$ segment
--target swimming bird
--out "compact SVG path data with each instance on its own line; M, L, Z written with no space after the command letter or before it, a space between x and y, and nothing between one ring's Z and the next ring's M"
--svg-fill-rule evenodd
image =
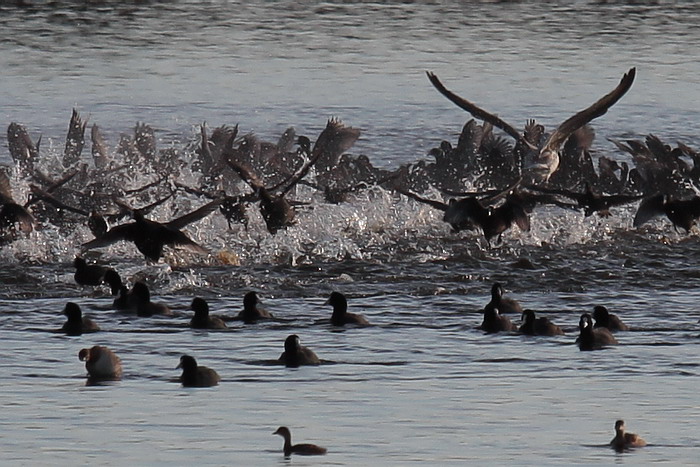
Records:
M558 326L553 323L546 317L542 317L536 318L535 311L527 309L523 312L522 317L524 321L518 330L522 334L526 335L545 336L555 336L564 334L563 330Z
M488 333L509 332L513 332L517 330L517 326L511 322L508 317L500 314L498 308L490 303L484 308L483 322L478 328Z
M526 137L513 127L498 117L482 109L448 90L433 73L427 72L428 78L437 90L455 104L468 112L476 118L487 122L503 130L524 146L537 150L537 155L532 163L524 168L522 178L527 184L539 184L546 183L559 166L560 157L559 152L561 146L575 131L594 119L603 115L620 99L624 96L631 87L635 77L636 69L632 67L623 77L616 88L585 109L577 113L560 124L558 128L550 134L541 148L536 149Z
M333 291L329 298L325 303L327 305L331 305L333 308L333 312L330 321L333 326L343 326L346 324L355 324L363 326L369 325L368 320L360 314L356 314L347 312L348 305L346 297L342 293Z
M204 366L198 365L194 357L188 355L184 355L180 357L180 362L176 369L182 369L181 382L184 387L207 387L216 386L220 381L220 377L216 371L210 368Z
M281 435L284 439L284 445L283 450L286 457L290 456L291 454L310 455L323 455L327 453L327 449L314 444L305 443L301 444L292 445L291 438L291 432L287 427L281 426L272 435Z
M77 336L82 334L100 331L100 329L98 325L88 317L84 317L80 308L76 303L68 302L65 306L63 313L67 317L67 321L63 325L61 330L70 336Z
M0 170L0 240L13 240L17 237L19 233L28 234L32 232L34 228L35 220L25 207L16 203L13 198L9 177L4 171Z
M123 284L120 276L115 270L111 269L105 272L104 280L110 287L112 295L116 297L113 302L113 308L117 310L131 310L136 311L137 304L133 296L129 291L126 285Z
M74 276L75 282L81 285L87 285L96 286L101 285L104 281L105 275L110 268L96 264L89 264L82 258L76 255L73 264L76 269Z
M120 379L122 374L122 368L121 361L118 356L107 347L98 345L80 350L78 355L80 361L85 361L85 365L88 372L88 378L95 380L113 380Z
M499 283L493 283L491 290L491 300L487 306L488 307L496 307L502 313L514 313L522 315L523 314L523 310L520 304L515 299L503 297L504 291L502 285Z
M140 281L135 283L130 292L131 299L135 306L137 315L141 317L150 317L157 314L168 316L172 314L172 313L169 307L161 303L155 303L150 300L150 292L147 285L143 282Z
M607 328L593 328L593 322L590 314L584 313L580 319L579 326L580 334L576 341L581 351L599 350L610 345L616 345L618 342Z
M162 223L146 219L141 210L137 209L133 211L134 222L118 225L110 229L102 236L82 245L82 250L87 250L107 246L119 241L132 241L143 255L151 261L157 262L163 254L163 249L165 245L173 247L179 246L200 254L208 254L208 250L204 248L192 240L184 233L179 230L185 226L206 216L217 209L222 200L214 200L194 211L166 223Z
M629 327L625 324L622 321L617 315L610 313L606 307L602 306L595 306L593 316L595 323L594 328L607 328L610 332L623 331L629 330Z
M285 364L285 366L295 368L304 365L320 365L320 360L312 350L300 344L299 336L294 334L287 337L284 344L285 351L281 355L279 359L280 362Z
M633 433L627 433L625 430L625 424L624 420L617 420L615 424L615 436L610 443L612 448L619 452L623 451L626 449L646 446L646 441L638 435Z
M689 232L700 216L700 196L695 196L685 199L674 199L669 196L661 194L657 194L644 199L640 204L634 219L633 226L638 227L654 218L665 214L667 218L671 221L677 232L679 228Z
M190 327L196 329L227 329L227 326L221 318L209 315L209 307L207 302L203 298L195 297L191 304L191 308L194 312L194 315L190 322Z
M263 308L258 306L261 302L256 292L252 291L246 293L243 300L244 307L242 311L237 315L237 319L244 321L247 324L252 324L259 320L274 318L273 315Z

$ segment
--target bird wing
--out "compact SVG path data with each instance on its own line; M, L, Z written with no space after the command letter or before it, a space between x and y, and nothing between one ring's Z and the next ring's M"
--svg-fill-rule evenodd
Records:
M642 201L639 206L633 222L634 227L638 227L654 218L664 214L664 198L663 194L658 194L647 198Z
M36 186L32 184L30 185L30 189L33 195L38 199L48 203L54 206L59 209L72 212L88 217L90 213L81 209L70 206L64 203L49 193Z
M448 205L445 203L439 201L427 199L408 191L397 187L393 187L396 191L412 199L421 203L426 204L439 210L443 211L447 211Z
M529 190L536 191L541 193L564 196L573 200L578 201L582 200L585 194L570 191L562 189L548 188L540 186L534 185L528 185L525 187Z
M192 252L204 254L209 254L209 250L203 247L191 239L184 233L178 230L173 229L169 227L169 234L165 235L164 242L165 243L171 246L176 246L181 247Z
M426 72L430 81L437 90L457 106L468 112L474 117L478 119L489 123L507 133L517 141L522 141L530 146L530 144L526 141L518 130L500 118L479 107L473 103L457 95L450 91L443 85L435 74L431 72Z
M0 170L0 203L14 202L13 200L10 181L8 176L5 172Z
M636 68L631 68L622 78L617 87L587 108L577 113L573 116L563 122L549 137L545 143L541 153L547 150L556 151L561 146L572 133L594 119L604 115L610 107L611 107L623 97L632 86L636 72Z
M168 227L174 229L180 229L191 223L202 219L217 209L224 199L223 197L212 201L189 213L179 217L165 224Z
M108 230L104 235L99 238L94 239L82 245L82 251L107 246L122 240L127 241L134 241L137 235L137 231L140 230L136 222L130 222L132 223L123 224L116 226Z

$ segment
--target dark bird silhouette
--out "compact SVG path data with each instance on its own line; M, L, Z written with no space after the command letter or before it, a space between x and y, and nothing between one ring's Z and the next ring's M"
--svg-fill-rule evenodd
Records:
M595 323L594 328L607 328L610 332L625 331L629 330L629 327L625 324L622 321L617 315L610 313L605 306L595 306L593 316Z
M515 223L520 228L525 231L530 231L530 221L525 208L517 196L506 196L506 200L495 208L486 208L475 195L486 194L493 194L493 191L479 193L460 199L450 199L448 203L425 198L403 189L394 187L396 191L410 198L444 212L443 221L449 224L455 232L466 230L472 231L481 230L489 245L492 238L501 235Z
M546 317L536 317L535 312L529 309L524 311L522 315L523 323L518 330L521 334L537 336L555 336L564 334L563 330L558 326L553 323Z
M287 337L284 344L285 351L280 355L279 360L280 362L285 364L285 366L295 368L304 365L320 365L320 360L312 350L300 344L300 340L298 336L294 334Z
M560 195L576 201L578 209L583 209L586 218L597 212L602 216L610 216L610 207L619 206L637 201L644 197L641 195L625 195L621 194L613 195L603 195L593 190L589 183L585 183L585 191L582 193L573 192L566 190L553 189L534 186L529 186L527 188L546 193Z
M247 324L252 324L259 320L273 318L273 315L259 305L261 304L260 300L256 292L252 291L246 293L243 300L244 307L242 311L237 315L237 319L243 321Z
M132 296L126 285L124 285L118 273L111 269L104 274L104 280L110 287L111 293L115 298L113 302L113 308L117 310L129 310L136 311L137 303L135 297Z
M84 333L96 332L100 330L99 326L89 318L83 316L80 307L76 303L68 302L65 307L63 312L67 319L61 330L70 336L78 336Z
M646 446L646 441L638 435L633 433L627 433L625 429L625 424L624 420L617 420L615 424L615 437L610 441L610 446L617 451L621 452L627 449Z
M291 454L310 455L323 455L327 453L327 449L313 444L304 443L292 445L291 438L291 432L287 427L281 426L272 435L281 435L284 439L284 445L283 450L286 457L290 456Z
M360 314L356 314L347 312L348 305L346 297L341 292L332 292L325 304L333 306L333 312L330 320L332 325L337 326L343 326L346 324L354 324L364 326L370 325L369 324L368 320Z
M82 285L98 286L105 282L105 275L111 268L95 264L88 264L83 258L76 256L73 263L76 270L74 275L74 279L77 284Z
M575 131L591 121L605 114L607 110L623 97L631 87L635 77L636 69L632 67L623 77L616 88L585 109L577 113L563 122L556 130L549 135L532 164L524 168L523 179L527 182L535 184L546 183L559 166L559 151L561 146ZM451 92L443 85L435 74L427 72L428 78L437 90L455 104L468 112L476 118L490 123L506 132L518 142L532 149L536 149L526 137L513 127L498 117L484 110L472 103Z
M180 230L187 225L203 218L218 208L221 200L215 200L192 212L166 223L162 223L146 219L141 211L137 209L133 211L134 222L118 225L108 230L103 236L83 244L83 250L104 247L120 241L132 241L141 253L148 259L157 262L163 254L163 249L165 245L173 247L182 247L197 253L208 254L208 250L196 243Z
M696 196L686 199L681 200L673 199L667 195L657 194L644 199L640 204L634 219L634 226L639 227L654 218L665 214L672 223L675 229L681 228L688 233L700 216L700 197Z
M511 322L508 317L500 314L498 308L489 303L484 309L483 321L479 328L487 333L512 332L517 330L517 326Z
M503 297L504 291L502 285L499 283L494 283L491 289L491 300L487 305L487 307L495 307L502 313L515 313L521 315L523 314L523 310L520 304L515 299Z
M190 322L190 327L196 329L227 329L227 326L221 318L209 315L209 307L207 302L203 298L195 297L191 304L191 308L194 312L194 315Z
M580 318L579 326L580 334L576 341L581 351L599 350L607 346L619 344L617 341L607 328L595 328L594 330L591 314L585 313Z
M136 314L141 317L150 317L154 315L171 315L172 313L169 307L161 303L156 303L151 301L150 292L147 285L143 282L140 281L135 283L130 292L128 300L135 305Z
M194 357L187 355L182 355L176 369L183 369L180 380L183 387L209 387L217 385L220 381L220 377L216 371L210 368L204 366L198 365Z

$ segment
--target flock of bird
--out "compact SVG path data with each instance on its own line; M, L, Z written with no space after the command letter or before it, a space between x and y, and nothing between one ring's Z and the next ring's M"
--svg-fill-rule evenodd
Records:
M166 305L152 301L147 285L140 281L135 283L130 290L123 284L119 275L114 269L96 264L89 264L82 258L76 256L74 280L82 286L95 286L108 285L114 297L112 308L136 317L149 317L154 315L173 316L170 308ZM547 317L536 317L534 310L524 309L519 302L504 295L504 289L500 283L494 283L491 289L491 300L484 306L482 323L476 328L487 333L504 332L535 336L560 336L565 334L561 327L553 323ZM260 306L260 301L256 292L250 291L244 295L243 308L235 317L210 316L208 303L198 296L193 299L190 308L194 313L188 325L194 329L227 330L226 321L237 320L247 324L254 324L262 320L275 320L274 315ZM579 320L579 335L576 342L581 351L599 350L618 343L612 333L629 330L620 318L609 312L605 306L595 306L593 315L595 325L590 314L584 313ZM120 358L106 346L97 345L79 351L79 359L85 362L89 384L122 379L122 367ZM177 369L183 369L179 381L185 387L211 387L219 384L221 378L215 370L198 364L194 356L182 355ZM292 368L308 365L319 365L323 362L312 349L302 345L298 335L290 334L284 342L284 351L276 362ZM333 326L351 325L357 327L369 326L370 322L362 315L348 312L348 301L341 292L333 291L326 303L334 308L329 323ZM101 331L99 325L82 313L78 304L69 301L63 310L67 319L60 331L72 336ZM284 454L324 454L326 450L317 446L304 444L292 446L289 428L281 427L274 433L285 437ZM635 435L625 433L623 421L618 421L616 425L616 437L609 445L618 450L644 446L644 441ZM519 327L511 322L508 314L520 315L522 322Z
M568 119L547 136L543 127L530 120L523 132L447 89L434 73L427 73L431 84L445 97L483 123L471 120L465 125L456 146L445 141L429 152L435 161L406 164L392 171L375 168L367 157L346 154L360 136L360 131L331 118L314 143L289 128L276 143L264 143L252 134L238 136L238 127L221 126L210 133L203 123L196 148L157 150L154 130L147 125L137 124L133 135L123 135L113 151L109 149L98 125L91 126L92 158L88 163L82 158L87 122L73 110L62 159L41 157L40 139L35 143L24 126L12 122L8 129L8 147L15 166L0 172L0 244L49 226L70 232L77 223L85 223L95 237L79 247L82 252L122 241L132 242L148 261L159 262L166 246L182 248L201 255L209 252L181 230L218 210L232 228L237 223L248 229L250 205L256 205L270 235L294 225L299 210L309 202L290 199L301 184L317 190L325 203L343 203L351 193L376 185L444 212L443 219L456 231L480 231L489 243L515 224L524 231L530 228L529 214L541 203L608 216L612 207L641 200L634 222L636 227L659 215L666 215L676 228L690 230L700 213L700 198L693 193L700 187L700 155L684 144L671 148L652 135L644 141L613 141L617 147L630 155L635 166L600 156L596 172L590 150L594 132L587 124L604 114L631 89L637 71L633 67L610 93ZM75 257L75 281L82 285L108 285L114 298L112 308L138 316L169 315L169 307L152 301L147 284L138 281L129 289L115 270ZM555 336L565 334L560 327L503 296L502 285L493 284L491 301L485 306L480 329L487 333L516 332L527 335ZM602 349L618 343L612 333L626 329L619 319L600 306L580 317L577 344L582 351ZM90 380L119 379L122 374L120 357L103 345L80 350ZM191 355L182 355L178 367L182 369L181 384L188 387L209 387L220 383L217 371L200 365ZM289 367L321 364L321 359L294 334L287 337L279 362ZM165 223L147 218L156 207L178 196L204 200L199 208ZM99 325L83 315L78 304L71 302L65 305L66 322L61 330L70 336L99 331ZM327 303L333 307L331 325L370 325L364 316L349 313L346 297L333 291ZM209 315L209 305L197 296L191 302L193 328L226 329L226 319ZM261 307L255 291L244 296L244 309L234 319L248 323L275 318ZM292 444L289 428L281 427L273 433L284 437L284 454L325 454L325 448L309 444ZM644 439L625 431L624 421L618 420L611 446L618 450L645 445ZM11 180L28 187L29 197L23 204L13 198ZM439 189L446 197L437 201L423 194L427 189ZM515 140L514 145L493 133L496 127ZM510 312L522 316L519 328L507 317Z
M438 91L474 117L464 127L456 147L445 141L429 152L434 162L418 161L390 170L376 168L366 155L353 156L346 153L360 137L360 131L332 118L314 142L289 127L276 143L263 142L252 133L239 136L238 125L217 127L210 133L203 123L197 145L180 150L174 147L158 150L154 130L146 124L137 124L133 135L123 135L114 149L109 148L98 125L91 126L92 160L82 158L87 122L74 109L62 158L42 155L39 138L35 144L25 127L13 121L8 128L8 148L15 165L0 173L0 242L8 242L39 228L73 229L77 223L86 223L95 238L81 245L83 250L105 247L119 241L132 241L148 260L158 261L166 245L204 254L208 252L181 229L219 210L230 226L241 224L248 229L251 205L257 204L266 228L272 235L295 224L299 210L307 207L310 201L290 199L302 184L320 192L320 202L340 203L359 190L376 185L444 212L443 219L456 231L467 230L481 232L489 244L514 224L524 231L530 228L529 214L540 204L581 211L586 215L610 215L610 208L641 200L633 224L639 227L656 216L666 215L675 227L688 231L700 215L700 198L695 194L700 184L700 154L683 144L670 147L651 134L643 141L612 141L632 159L633 169L628 162L599 156L597 172L590 149L595 134L588 124L606 112L631 89L637 71L633 67L612 91L563 122L550 134L532 120L523 131L447 89L434 73L428 73L429 80ZM205 201L199 209L164 223L147 218L152 209L180 197L187 197L192 205L198 198ZM23 204L13 199L11 179L28 190L28 199ZM425 195L427 189L442 191L444 199L434 199ZM515 140L514 144L493 133L496 127Z

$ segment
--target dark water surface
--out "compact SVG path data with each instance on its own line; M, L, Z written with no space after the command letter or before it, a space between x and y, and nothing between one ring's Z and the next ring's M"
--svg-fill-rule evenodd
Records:
M186 229L190 235L215 253L206 259L170 253L157 265L147 266L132 244L120 244L90 253L128 278L146 278L158 300L173 306L175 317L138 319L112 311L107 290L76 286L71 263L81 244L92 237L82 224L66 232L47 227L0 249L0 350L1 455L4 465L182 465L196 463L211 465L446 465L695 464L700 457L700 399L697 390L700 372L698 236L678 234L663 220L633 229L634 205L616 209L612 218L598 218L548 207L534 211L531 232L509 231L502 244L490 250L475 233L452 234L438 212L375 187L338 206L328 205L303 187L296 197L310 202L294 227L270 237L255 210L250 229L229 228L218 213ZM650 132L670 143L700 147L700 63L698 59L700 8L695 2L435 2L431 3L303 2L181 2L36 4L26 8L0 6L0 123L24 123L34 139L42 134L42 158L60 158L72 106L102 128L111 146L138 121L154 125L160 148L173 146L187 158L195 144L199 123L236 125L272 142L290 125L314 139L332 115L363 131L353 150L385 168L420 159L444 138L454 142L468 116L437 94L424 75L433 69L450 87L519 126L534 117L550 129L609 90L629 67L637 66L637 79L627 97L595 123L595 155L621 156L607 138L642 138ZM561 325L568 334L553 338L482 334L476 330L493 281L504 283L507 293ZM248 290L258 290L278 320L219 332L193 331L187 327L191 297L206 297L214 314L234 315ZM620 315L633 330L618 334L619 346L598 352L580 352L574 344L580 314L601 303ZM78 350L97 344L107 345L120 355L125 369L122 382L88 387ZM186 352L221 373L222 383L214 389L183 389L176 381L178 360ZM349 295L351 311L362 312L374 326L338 331L326 323L331 309L323 303L333 289ZM289 369L273 364L292 332L326 361L321 366ZM71 338L59 334L65 302L76 301L104 332ZM280 424L290 426L295 442L315 442L329 449L326 457L283 459L281 438L271 434ZM620 455L606 447L618 417L651 445ZM161 221L199 202L182 199L154 211ZM29 186L16 180L14 197L25 200ZM236 255L241 266L226 266L216 259ZM0 161L10 164L9 151L2 149Z

